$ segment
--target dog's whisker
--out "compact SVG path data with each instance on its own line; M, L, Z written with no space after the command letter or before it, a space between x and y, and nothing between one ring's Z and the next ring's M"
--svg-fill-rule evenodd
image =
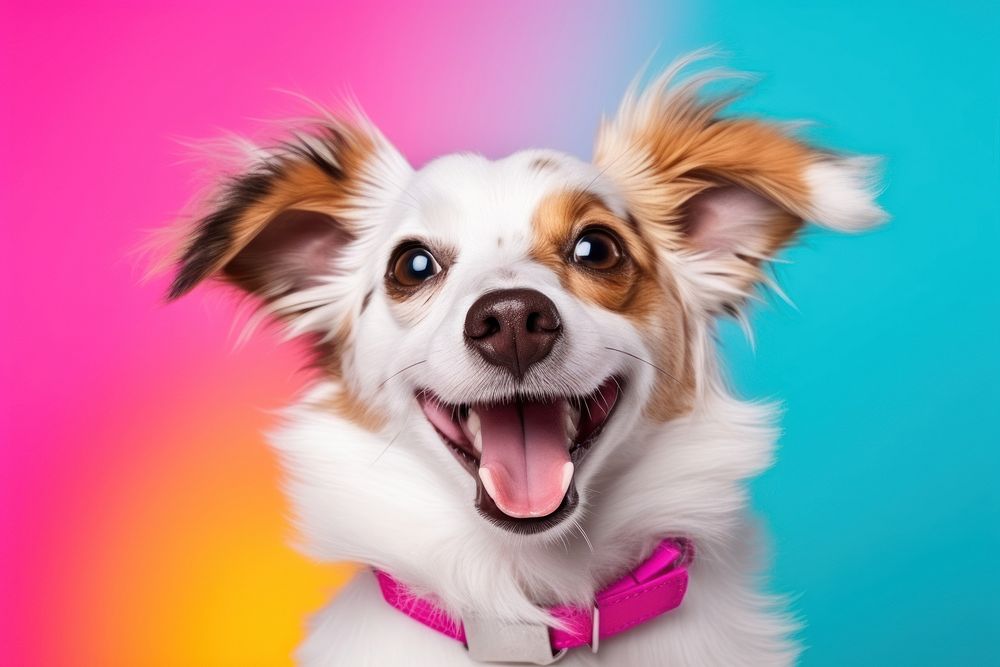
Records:
M569 555L570 551L569 544L564 533L560 533L556 536L562 546L564 551Z
M623 150L613 159L609 161L589 183L584 190L585 191L589 190L596 182L606 174L611 167L621 159L635 150L642 143L642 137L637 137Z
M605 349L620 353L647 365L666 376L678 384L682 384L677 378L661 367L635 354L616 348L605 345Z
M397 439L398 439L405 429L410 416L410 410L407 410L402 423L400 430L394 435L371 463L370 466L376 465L379 461L387 452Z
M596 553L594 547L581 523L577 522L574 526L579 530L581 536L587 545L592 555Z
M399 370L392 374L380 383L377 388L382 389L388 382L402 373L415 367L422 364L427 363L427 359L426 359L413 363Z
M605 412L610 412L611 406L606 398L602 392L598 391L595 396L596 400L600 401ZM615 383L618 387L619 391L621 391L621 387L612 375L611 378Z

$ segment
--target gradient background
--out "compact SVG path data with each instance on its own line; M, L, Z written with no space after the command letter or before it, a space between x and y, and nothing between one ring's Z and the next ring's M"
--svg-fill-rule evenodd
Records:
M748 396L783 399L787 408L778 464L754 484L756 508L772 530L776 551L769 587L790 595L806 621L804 665L997 664L998 577L998 305L996 268L1000 131L998 13L995 2L889 3L679 2L443 4L418 8L377 3L185 2L145 4L4 3L0 17L0 272L2 283L0 444L0 665L285 665L306 619L350 573L350 567L313 565L291 551L275 465L259 434L303 382L298 351L263 334L237 349L233 308L221 293L204 289L168 308L162 305L163 280L140 285L143 264L130 253L151 230L169 221L205 182L178 139L209 139L226 129L265 137L275 129L265 120L303 113L303 104L275 89L289 89L332 104L350 90L415 165L439 153L467 148L497 157L520 147L549 146L588 156L599 114L612 110L626 83L655 49L654 66L696 47L714 43L729 53L728 64L766 75L742 110L818 121L806 134L837 148L887 156L885 206L895 218L889 226L856 239L811 232L778 273L797 310L775 300L755 312L756 352L728 325L722 338L736 384Z

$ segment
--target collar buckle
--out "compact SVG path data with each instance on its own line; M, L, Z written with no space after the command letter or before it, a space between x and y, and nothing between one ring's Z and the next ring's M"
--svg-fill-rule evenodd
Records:
M567 648L553 653L549 635L548 627L542 624L524 623L516 623L496 618L472 615L463 619L463 623L469 655L473 660L480 662L507 662L546 665L555 663L566 654Z

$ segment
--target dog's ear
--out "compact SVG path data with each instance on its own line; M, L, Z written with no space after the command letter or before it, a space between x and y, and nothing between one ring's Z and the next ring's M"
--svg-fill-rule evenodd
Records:
M720 76L709 72L675 84L673 80L688 61L676 63L642 92L632 86L614 119L603 123L597 138L594 161L623 193L630 212L666 249L676 251L692 268L706 294L706 307L714 311L731 311L750 294L755 284L764 279L761 266L791 241L806 219L840 231L859 231L885 219L885 213L875 204L871 172L874 162L866 158L844 158L816 149L796 139L779 126L754 119L719 117L719 113L734 96L703 99L700 88Z
M354 123L324 122L272 150L251 150L249 167L223 184L211 200L207 213L198 221L181 250L178 270L168 293L171 299L181 296L207 278L218 278L269 303L320 284L326 279L348 270L343 264L344 255L354 241L374 224L373 217L391 201L398 183L404 182L411 168L375 128L361 118Z

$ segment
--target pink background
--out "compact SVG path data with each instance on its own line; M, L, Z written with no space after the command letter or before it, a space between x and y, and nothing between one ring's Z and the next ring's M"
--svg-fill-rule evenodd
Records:
M599 114L612 109L623 86L682 19L676 12L622 6L611 13L577 2L479 4L454 1L431 10L410 4L269 3L255 2L176 3L136 8L127 3L56 5L5 3L0 20L3 98L0 122L0 215L4 236L0 249L4 296L0 482L3 588L0 663L15 665L107 665L268 664L286 662L307 618L350 571L348 567L310 564L290 550L277 470L259 434L304 381L296 351L264 334L237 348L233 309L223 293L204 289L168 308L163 305L164 276L143 284L146 261L137 251L150 232L169 223L205 183L202 166L182 144L234 131L264 138L276 132L270 121L308 111L282 88L334 106L348 90L416 165L441 152L466 149L497 155L536 144L587 154Z

